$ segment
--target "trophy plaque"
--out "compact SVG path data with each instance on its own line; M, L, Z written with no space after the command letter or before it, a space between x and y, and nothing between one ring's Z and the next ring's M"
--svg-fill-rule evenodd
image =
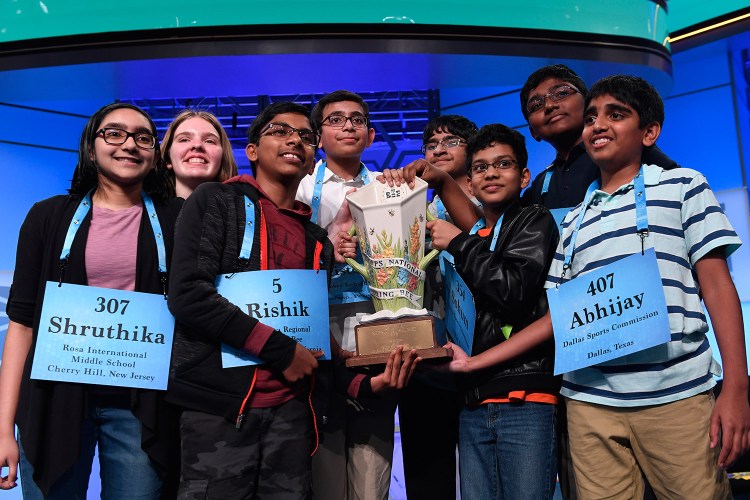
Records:
M452 357L452 351L439 346L436 341L433 318L423 307L425 268L439 254L436 249L425 255L426 192L427 183L416 177L414 190L406 184L392 187L380 182L373 182L347 196L354 224L350 233L357 235L364 264L346 258L347 263L367 280L376 313L363 318L355 328L356 355L346 360L347 367L386 363L391 351L400 345L404 347L404 355L414 348L423 359Z

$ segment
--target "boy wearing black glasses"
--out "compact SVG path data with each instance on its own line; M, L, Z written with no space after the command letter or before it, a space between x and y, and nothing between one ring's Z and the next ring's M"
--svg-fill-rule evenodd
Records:
M260 321L226 300L215 287L217 276L269 269L310 269L319 265L312 256L321 254L323 271L332 266L332 249L324 231L309 222L309 208L294 201L295 186L312 168L318 137L304 106L288 102L272 104L260 113L248 131L247 153L256 176L243 175L222 183L205 183L195 190L180 215L176 230L179 250L174 252L168 304L177 321L167 399L183 409L180 424L182 452L179 498L252 498L287 491L285 498L302 498L309 493L309 456L314 447L312 420L307 402L311 376L318 363L314 354L290 337ZM263 365L223 368L222 343L262 359ZM252 242L249 255L242 259L243 234L251 230ZM253 205L246 211L247 199Z
M524 136L501 124L485 125L468 141L466 155L471 191L482 204L484 217L478 220L474 214L471 231L464 231L444 220L428 221L433 247L447 252L453 259L457 271L467 286L466 293L472 294L476 309L472 354L477 355L512 338L513 334L543 315L547 308L543 285L558 240L553 219L548 210L538 205L523 208L519 202L521 190L527 186L530 178ZM460 415L459 442L460 485L462 498L552 498L555 485L555 415L559 380L553 376L553 343L549 341L500 365L468 376L461 382L465 403ZM391 171L386 178L389 183L411 182L417 171L408 168L400 171ZM449 212L453 215L462 209L452 203L456 197L445 197ZM454 182L447 175L440 174L443 192ZM449 344L458 360L465 356L457 345Z
M319 137L305 107L291 102L276 102L263 110L249 128L246 152L256 175L235 177L223 183L205 183L196 189L184 206L177 224L170 285L169 306L177 321L167 399L181 408L181 480L178 498L247 498L308 499L310 494L310 457L316 447L316 415L323 415L317 404L322 373L312 378L317 365L316 355L291 337L264 322L266 317L250 314L228 301L217 287L217 276L252 279L264 271L311 269L331 273L334 253L326 231L310 221L310 207L294 199L298 184L312 169ZM223 344L261 359L262 365L224 366ZM359 396L364 385L373 393L390 384L384 377L367 381L349 376L348 389ZM282 286L269 288L269 300L282 298ZM286 297L290 303L296 292L285 286ZM414 355L405 362L413 363Z
M459 414L462 406L462 396L458 389L454 376L433 371L424 371L416 375L400 395L398 407L406 492L409 499L452 500L456 495L456 449L458 441ZM466 174L467 147L468 141L477 131L477 126L470 120L460 115L443 115L430 121L424 129L422 151L424 157L407 166L424 175L425 169L440 170L455 181L455 194L479 204L471 192L469 179ZM437 260L426 271L425 303L440 317L444 317L443 284ZM436 218L453 222L452 218L440 196L436 195L428 206L428 212Z
M557 154L553 163L537 176L523 194L522 201L525 205L541 204L551 210L559 224L567 211L582 201L588 185L600 176L598 167L588 156L582 143L583 119L583 104L587 91L586 84L573 70L562 64L541 67L529 76L520 93L521 110L528 123L531 135L535 140L547 142L555 148ZM655 164L665 169L676 168L677 164L663 153L656 145L643 151L643 163Z
M313 108L312 121L321 134L320 148L325 154L325 160L318 163L312 173L301 180L296 199L312 206L312 221L326 229L334 246L335 266L329 292L330 324L335 357L348 357L355 350L354 329L360 316L375 312L366 282L345 264L339 252L339 243L353 223L345 198L346 194L369 183L374 177L361 160L364 151L374 141L375 131L370 125L368 104L358 94L344 90L337 90L322 97ZM334 391L329 412L322 427L320 448L313 458L313 495L315 499L387 498L389 493L394 439L395 394L384 394L367 402L367 409L349 397L349 399ZM370 390L366 378L361 389L366 393Z
M473 294L476 310L472 354L478 354L507 340L516 332L542 315L546 309L543 283L558 240L553 219L547 210L537 205L522 208L519 202L520 192L529 182L525 141L520 133L500 124L490 124L481 128L467 146L467 166L472 192L481 203L484 215L469 232L463 232L449 223L439 220L428 223L434 247L445 251L452 256L456 269ZM470 374L464 381L465 405L460 414L459 447L461 498L552 498L555 482L555 405L559 382L553 375L553 348L549 342L537 349L521 355L505 364L478 374Z

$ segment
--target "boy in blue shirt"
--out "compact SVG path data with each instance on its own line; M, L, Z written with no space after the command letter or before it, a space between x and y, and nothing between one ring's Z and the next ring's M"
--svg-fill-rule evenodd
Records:
M669 317L671 341L609 362L565 373L562 390L568 406L570 444L579 498L642 498L644 474L659 498L730 498L728 479L723 470L747 450L750 439L750 409L748 405L748 378L740 304L725 259L740 243L702 174L682 168L666 171L654 165L641 165L642 152L656 143L663 120L663 103L656 90L639 77L613 76L596 82L585 98L583 142L588 154L599 167L601 178L591 189L592 195L566 215L559 244L545 287L551 288L624 257L654 248ZM502 344L471 359L458 354L450 365L454 371L473 371L500 364L548 340L553 333L550 312ZM722 394L714 404L711 389L722 370L713 359L705 334L708 328L701 304L701 297L711 317L725 369ZM636 228L636 209L645 197L648 231L640 235ZM634 185L642 183L645 196L636 198ZM562 259L570 253L574 257L568 265Z

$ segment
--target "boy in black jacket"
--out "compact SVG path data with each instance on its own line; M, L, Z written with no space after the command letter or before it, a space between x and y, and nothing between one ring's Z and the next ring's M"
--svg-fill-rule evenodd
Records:
M476 309L472 354L478 354L502 342L544 314L547 308L543 285L557 242L557 234L552 216L545 208L537 205L522 207L519 200L520 192L530 182L525 141L521 134L503 125L494 124L483 126L467 145L467 167L473 195L482 203L484 215L468 233L445 221L439 220L426 223L431 234L433 247L444 250L452 256L457 271L467 285L473 297ZM459 460L462 498L552 498L555 484L555 410L559 381L553 374L553 345L549 341L503 365L471 375L465 381L465 406L461 413L459 436ZM452 180L434 168L427 168L420 173L445 192ZM392 171L388 182L409 182L417 172L408 169L404 171ZM460 204L452 207L453 196L444 198L449 213L461 212ZM456 345L448 343L455 351L454 360L465 358L466 354Z
M300 180L311 171L319 138L306 107L289 102L272 103L257 116L248 132L247 155L253 165L254 177L243 175L222 183L205 183L190 196L177 223L169 299L169 306L178 321L173 349L168 400L184 409L180 422L182 452L180 498L245 498L304 499L310 495L310 457L316 445L315 414L311 404L317 356L292 338L253 317L227 300L217 289L216 278L242 272L287 269L318 269L330 274L334 254L325 230L310 222L310 207L294 199ZM372 379L351 375L347 382L351 396L360 396L403 383L409 370L399 372L401 351L394 352L383 375ZM262 365L223 368L222 344L260 358ZM269 297L280 291L280 287L269 290ZM409 356L406 363L414 363L414 355Z

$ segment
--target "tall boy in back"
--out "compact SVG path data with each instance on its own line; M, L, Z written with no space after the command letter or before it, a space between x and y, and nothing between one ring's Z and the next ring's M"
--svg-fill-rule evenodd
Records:
M321 445L313 460L313 494L315 499L386 499L389 494L394 431L395 394L384 394L377 398L369 400L367 409L334 392L329 413L322 428ZM318 164L312 173L301 180L296 199L312 206L312 221L326 229L331 240L338 243L339 233L348 231L352 223L345 197L347 193L365 185L374 178L361 160L364 150L372 144L376 132L369 123L369 107L360 95L344 90L338 90L323 96L313 108L311 121L321 133L320 145L325 154L325 161ZM354 333L358 315L373 313L374 307L367 292L363 293L364 279L343 264L343 258L337 253L336 258L339 263L334 270L329 296L331 332L335 341L343 349L334 349L345 357L355 350ZM338 252L339 245L335 243L334 250Z
M659 498L729 498L731 494L724 469L746 451L750 442L750 414L743 326L739 300L727 267L726 257L741 244L701 173L687 169L664 170L658 166L641 164L642 151L656 142L663 122L663 103L657 92L644 79L615 75L597 82L586 95L583 139L587 152L600 168L601 177L592 187L590 202L580 204L564 218L562 237L545 286L549 288L647 248L654 248L669 315L671 341L606 363L565 373L562 391L568 406L570 442L579 498L642 498L644 473ZM550 338L553 330L549 313L503 345L474 358L455 360L452 369L469 372L499 363ZM711 390L721 369L713 359L705 334L708 328L701 303L702 298L711 318L725 368L723 389L715 404ZM646 197L648 232L639 234L636 229L636 209ZM643 181L644 196L636 197L634 185ZM571 265L564 265L563 256L573 253ZM581 217L580 230L574 231Z
M538 205L523 208L519 202L520 192L529 182L525 141L521 134L500 124L483 126L467 145L467 165L472 192L482 204L484 215L471 231L464 232L444 220L428 222L434 248L446 250L453 258L457 270L470 289L477 307L472 350L478 354L512 340L513 334L542 316L547 308L543 285L557 242L553 218L545 208ZM555 410L559 381L553 374L553 345L550 340L531 351L522 353L505 363L465 377L463 391L466 404L460 414L459 453L461 496L468 499L486 499L551 498L554 492L555 476Z
M529 76L520 92L521 110L528 123L530 133L535 140L547 142L555 148L556 157L552 164L539 174L524 192L522 198L524 204L539 203L550 209L569 209L581 202L590 183L599 177L599 168L587 154L582 142L583 120L583 104L587 94L586 84L573 70L562 64L541 67ZM669 169L676 167L676 163L668 157L657 147L644 148L643 162Z

